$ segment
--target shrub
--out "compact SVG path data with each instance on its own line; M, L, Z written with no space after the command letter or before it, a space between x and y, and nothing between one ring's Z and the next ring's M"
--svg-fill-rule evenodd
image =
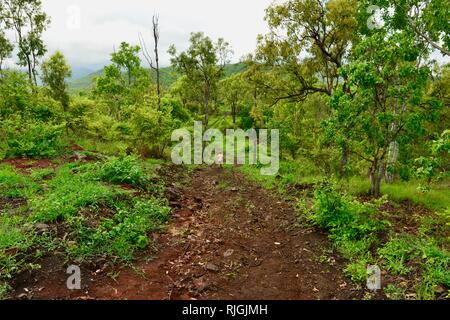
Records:
M62 138L64 132L65 124L59 125L54 124L18 118L5 120L0 123L1 126L0 131L4 131L4 140L6 148L5 156L16 157L43 158L52 157L60 153L64 146Z
M67 218L75 214L79 208L103 202L109 201L118 194L118 191L113 190L95 181L90 180L88 175L74 174L69 165L60 169L55 178L48 182L49 190L45 195L39 195L30 199L30 207L33 213L33 219L39 221L54 221L60 218Z
M34 183L26 177L21 175L14 170L11 166L4 165L0 165L0 196L11 198L25 197L35 192L39 189L39 186Z
M132 259L135 250L146 248L149 244L148 233L159 229L162 223L164 223L169 217L170 208L153 199L138 200L133 203L117 203L114 209L115 213L113 217L104 218L99 227L95 228L89 227L84 217L79 216L70 218L69 222L76 233L77 244L69 248L69 253L79 257L88 258L97 255L102 255L106 254L120 260L128 261Z
M411 239L405 238L403 239L394 239L385 244L382 248L378 249L378 255L384 260L384 264L385 268L394 274L402 275L406 275L410 272L410 268L405 266L405 262L409 259L414 250L412 244Z
M377 204L364 204L352 198L337 191L334 182L325 180L320 183L315 192L315 200L314 211L310 219L316 224L330 232L330 238L343 256L350 261L343 272L356 282L362 282L367 279L366 266L373 260L370 249L377 239L377 233L385 228L385 222L379 221L373 216L376 212Z
M113 158L103 164L100 169L99 174L101 179L108 182L115 184L130 184L136 186L142 187L148 182L138 158L134 156L122 156L117 158Z
M368 204L361 203L356 200L337 191L334 182L322 181L316 190L315 195L315 214L311 217L316 224L329 231L333 239L360 240L372 235L384 228L383 223L373 219L376 207Z

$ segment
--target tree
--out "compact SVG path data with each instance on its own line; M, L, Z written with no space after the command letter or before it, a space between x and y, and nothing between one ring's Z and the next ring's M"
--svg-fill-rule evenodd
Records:
M310 95L318 93L330 96L338 89L348 92L347 78L339 76L339 70L344 64L348 58L352 48L358 41L357 0L290 0L281 4L275 4L267 9L265 18L269 25L270 31L265 37L259 36L256 59L263 62L270 67L271 77L265 77L264 90L271 99L273 105L281 100L296 101L303 101ZM344 177L349 151L345 143L340 144L342 151L340 166L340 175Z
M275 101L286 99L295 100L302 100L309 94L319 92L329 95L339 86L345 86L346 82L339 78L338 70L343 64L348 56L351 47L357 39L356 1L348 0L291 0L281 4L274 4L266 10L266 20L269 25L270 31L265 37L259 36L257 54L256 58L263 61L277 72L284 75L281 82L273 88Z
M348 79L349 86L348 91L339 90L334 93L331 100L331 105L335 111L334 117L326 123L327 132L337 141L344 140L350 147L351 152L370 163L371 194L379 197L381 181L386 169L389 147L395 142L399 141L406 144L424 131L423 124L431 110L439 106L423 99L430 71L428 67L419 65L421 49L414 45L410 34L404 32L392 34L380 31L361 41L355 50L355 55L352 61L342 69L342 76Z
M221 81L220 83L221 99L228 108L228 105L231 109L231 112L233 120L233 124L236 124L236 118L239 111L239 106L245 94L244 92L245 86L241 74L236 74Z
M169 48L169 53L172 57L171 62L174 68L183 75L185 75L190 85L201 88L205 121L204 125L207 129L209 118L209 108L210 102L216 91L218 83L223 74L225 65L229 62L228 58L231 52L228 43L221 38L215 43L201 32L197 33L192 33L190 40L191 44L188 50L179 54L173 45Z
M68 86L65 79L71 77L71 69L66 60L64 56L61 52L57 51L56 53L52 55L49 59L42 64L41 68L42 72L42 76L41 78L44 84L48 86L50 90L52 98L58 101L60 101L65 111L66 111L69 104L69 95L67 90Z
M159 19L157 15L154 15L152 21L152 28L154 44L154 59L155 63L153 63L153 59L147 48L146 44L141 35L140 40L143 53L149 65L151 70L153 70L156 74L156 81L157 91L158 101L157 99L158 111L161 107L161 89L160 78L159 55L159 40L160 36L159 27Z
M39 63L39 59L45 55L46 49L42 39L42 35L51 21L44 11L43 13L41 0L3 0L3 18L7 28L13 29L17 35L19 65L26 67L30 81L37 85L37 68Z
M141 50L139 46L132 46L128 43L122 42L119 51L112 54L111 57L112 64L104 67L103 76L97 77L94 89L94 94L98 97L104 100L109 109L109 115L118 120L122 119L124 115L121 111L128 106L139 104L151 104L152 95L148 93L151 82L150 78L147 72L141 65L141 60L138 54Z
M381 13L385 26L395 30L401 30L411 32L416 35L416 41L426 44L437 50L444 55L450 56L450 12L448 8L450 4L449 0L397 0L393 1L381 0L365 0L360 3L360 17L363 21L367 21L369 15L374 13L367 9L371 6L377 6ZM370 32L367 28L367 23L362 23L361 25L366 33Z
M6 36L5 32L6 26L5 9L3 3L0 3L0 73L2 70L3 64L6 59L11 57L12 52L14 48L13 44L12 44Z
M14 48L12 44L6 37L5 33L1 30L0 31L0 73L2 70L3 64L6 59L10 57Z
M120 48L118 52L114 52L111 56L112 56L111 61L116 64L118 69L125 72L127 76L127 82L129 88L138 75L138 73L142 70L141 65L141 61L138 55L141 50L140 46L133 46L125 42L121 42Z

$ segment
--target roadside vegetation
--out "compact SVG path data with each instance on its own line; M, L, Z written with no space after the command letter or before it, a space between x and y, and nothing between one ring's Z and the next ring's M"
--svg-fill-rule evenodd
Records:
M8 281L17 273L39 267L38 260L43 256L59 252L69 259L84 263L101 257L113 263L128 263L134 260L136 250L145 249L152 245L149 234L163 230L169 218L170 209L163 194L164 188L163 182L155 178L157 165L145 163L135 157L125 156L86 163L78 161L65 163L52 169L42 169L20 172L10 165L1 165L0 186L9 191L2 193L0 200L1 211L0 220L0 278L3 297L7 294ZM34 166L31 159L29 165Z
M86 80L68 82L72 71L62 52L48 52L42 36L51 22L39 1L3 0L0 4L0 298L7 298L15 277L25 271L38 269L44 257L56 254L83 264L101 258L118 265L131 264L139 253L154 248L154 234L164 230L170 218L170 202L166 199L164 175L161 170L170 160L172 131L181 128L192 128L194 121L202 121L205 128L230 129L280 129L281 170L274 176L260 176L261 165L239 167L248 177L277 192L297 207L299 224L326 232L334 249L346 260L345 275L361 286L365 285L368 265L377 265L382 269L384 296L390 299L450 299L450 129L450 57L449 14L443 10L446 1L409 1L289 0L271 5L266 11L267 34L258 36L255 52L232 65L232 46L224 39L211 39L205 32L192 32L187 50L181 52L175 43L167 53L171 59L171 67L161 68L158 63L159 21L153 18L154 39L140 39L140 45L122 42L110 56L110 63ZM373 26L376 21L366 11L369 5L379 5L384 24ZM4 66L11 58L19 67ZM225 190L231 187L219 182L218 188Z

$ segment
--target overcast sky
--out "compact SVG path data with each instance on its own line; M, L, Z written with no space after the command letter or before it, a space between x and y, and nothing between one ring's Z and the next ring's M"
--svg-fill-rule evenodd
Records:
M253 52L256 44L256 38L259 33L265 33L267 29L266 23L263 19L265 8L271 4L273 0L121 0L43 0L44 9L51 16L52 22L44 37L50 53L56 50L61 50L66 56L70 64L76 67L86 67L92 69L96 69L108 63L111 51L123 41L138 44L138 33L141 31L151 46L151 20L153 13L158 13L160 18L161 40L161 58L163 66L169 64L168 48L172 43L180 50L187 49L190 32L202 31L214 39L222 37L231 44L235 54L233 60L237 61L245 54Z

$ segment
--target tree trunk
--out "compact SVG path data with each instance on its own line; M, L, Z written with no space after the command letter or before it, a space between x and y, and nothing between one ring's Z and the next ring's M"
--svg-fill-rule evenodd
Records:
M381 194L381 183L383 175L384 169L384 159L381 159L379 164L378 173L376 184L375 192L374 196L379 197Z
M157 103L157 109L159 112L161 105L161 93L160 78L159 57L159 52L158 48L159 44L159 17L154 15L152 20L153 24L154 49L154 50L156 66L155 71L156 69L157 87L157 94L158 98Z
M28 75L30 83L34 82L33 81L32 75L31 62L29 56L27 56L26 59L27 63Z
M379 160L376 156L372 164L371 172L370 175L371 185L371 189L370 194L378 198L381 194L381 184L385 169L385 156L386 152L383 152L383 154Z
M341 156L339 172L340 178L344 178L346 175L346 166L348 162L348 148L346 143L344 141L344 144L342 146L342 152Z
M370 193L371 195L375 195L376 194L377 184L377 179L376 175L378 159L374 159L374 160L372 164L370 175L371 187Z
M234 103L232 105L232 110L233 124L236 124L236 107Z
M205 85L204 100L204 104L205 120L205 125L204 123L205 132L208 128L209 116L209 100L210 92L209 83L206 83Z
M398 156L399 148L399 144L395 141L391 143L389 147L388 156L387 167L385 173L385 179L387 183L393 183L394 178L394 174L388 171L388 168L392 166L396 163Z

